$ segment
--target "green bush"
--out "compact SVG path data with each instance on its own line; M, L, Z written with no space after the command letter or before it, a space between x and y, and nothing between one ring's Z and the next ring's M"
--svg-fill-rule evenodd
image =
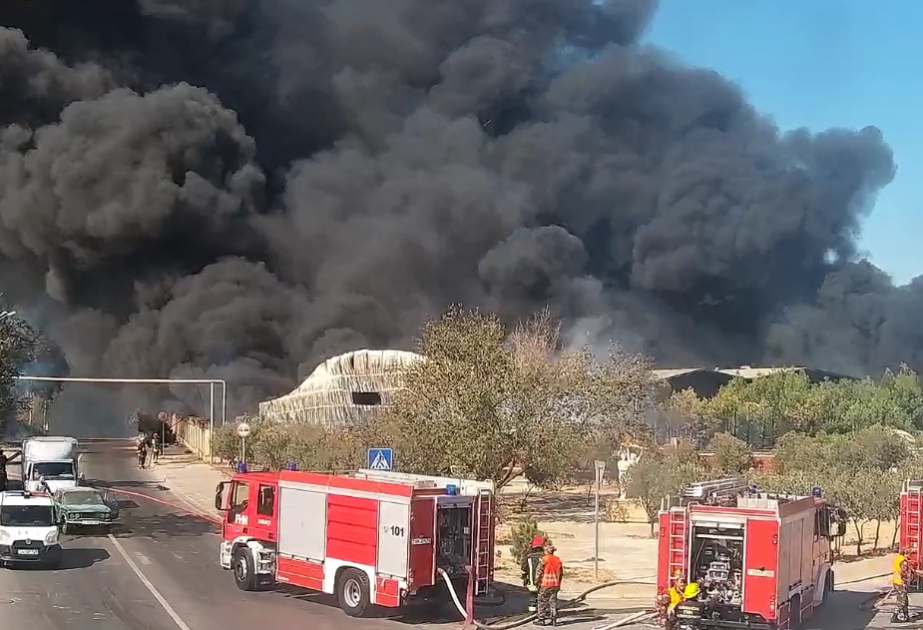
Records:
M236 423L229 423L216 428L212 436L212 452L214 456L219 457L224 460L235 460L239 457L240 451L240 439L236 433Z
M541 535L548 539L546 532L540 530L536 521L531 516L521 522L513 524L511 528L511 550L513 557L517 563L521 563L530 550L532 541L535 536Z
M281 469L288 462L294 462L299 470L334 471L352 470L364 466L365 447L360 437L345 429L330 429L316 425L290 425L247 418L241 418L251 426L251 433L246 442L246 460L251 467L263 467L273 470ZM237 422L216 429L212 442L213 453L224 460L237 461L240 456L240 439L236 433Z
M744 473L752 466L753 462L751 449L747 443L728 433L719 433L711 439L708 448L714 455L714 465L715 472L725 475L732 475Z

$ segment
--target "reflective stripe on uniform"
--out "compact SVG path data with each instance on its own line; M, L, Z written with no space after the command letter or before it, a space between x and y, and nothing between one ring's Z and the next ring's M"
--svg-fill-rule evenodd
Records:
M561 560L557 557L549 554L543 557L543 572L541 578L541 586L544 588L551 588L560 587L562 566Z

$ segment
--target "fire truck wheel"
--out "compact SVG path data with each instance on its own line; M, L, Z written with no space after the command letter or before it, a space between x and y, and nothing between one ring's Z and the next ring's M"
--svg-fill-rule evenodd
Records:
M256 590L256 578L252 555L247 547L240 547L234 551L232 559L232 565L235 582L238 588L245 591L251 591Z
M355 569L345 569L338 580L337 596L340 607L346 614L352 617L362 617L370 603L370 597L369 578L365 572Z

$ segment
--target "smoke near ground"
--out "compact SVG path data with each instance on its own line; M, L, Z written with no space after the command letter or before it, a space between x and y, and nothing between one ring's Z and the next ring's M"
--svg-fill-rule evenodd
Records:
M664 365L799 363L853 373L874 372L903 361L923 368L923 279L900 288L861 258L856 245L862 220L896 171L892 153L877 129L782 132L750 105L735 85L708 69L690 68L638 40L656 7L652 0L184 0L35 0L0 4L0 283L3 293L62 346L73 374L137 377L205 376L229 379L231 415L290 388L325 356L362 347L404 347L426 317L454 302L485 306L513 319L549 303L568 323L573 342L614 340L651 353ZM176 387L174 396L201 410L202 392Z

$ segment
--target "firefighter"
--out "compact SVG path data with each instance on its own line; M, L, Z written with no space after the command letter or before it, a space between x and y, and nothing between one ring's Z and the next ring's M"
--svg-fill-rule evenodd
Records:
M674 585L667 590L668 600L665 604L663 612L664 624L666 628L672 627L676 606L683 600L685 589L687 585L684 575L678 570L674 575Z
M677 586L675 587L675 594L671 591L671 602L667 612L667 616L665 624L666 629L672 628L675 624L675 619L677 606L683 602L693 600L699 597L701 591L698 582L694 581L686 584L684 577L680 576L677 579Z
M563 574L563 565L559 557L555 555L556 548L547 542L544 548L545 553L542 558L537 572L540 577L539 589L537 600L538 615L534 623L535 625L548 626L546 625L557 626L558 603L557 598L560 590Z
M523 585L529 591L530 595L528 610L531 614L537 611L537 596L540 577L538 571L544 553L545 537L538 535L532 539L530 550L523 560L521 566Z
M686 581L684 576L681 572L677 572L674 581L674 586L670 588L668 592L670 596L670 609L674 608L683 598L683 594L686 587Z
M910 548L902 548L896 557L893 564L892 579L892 589L896 595L897 607L891 618L892 622L904 622L911 621L909 610L908 582L923 574L920 570L914 568L909 557L912 552Z
M670 606L671 596L667 590L660 588L655 599L655 607L657 614L657 618L661 623L665 623L667 612Z
M162 446L160 442L160 438L157 432L152 432L151 441L151 455L152 465L157 463L160 453Z
M139 466L139 468L144 469L146 464L147 456L147 447L146 440L142 439L137 442L137 451Z

